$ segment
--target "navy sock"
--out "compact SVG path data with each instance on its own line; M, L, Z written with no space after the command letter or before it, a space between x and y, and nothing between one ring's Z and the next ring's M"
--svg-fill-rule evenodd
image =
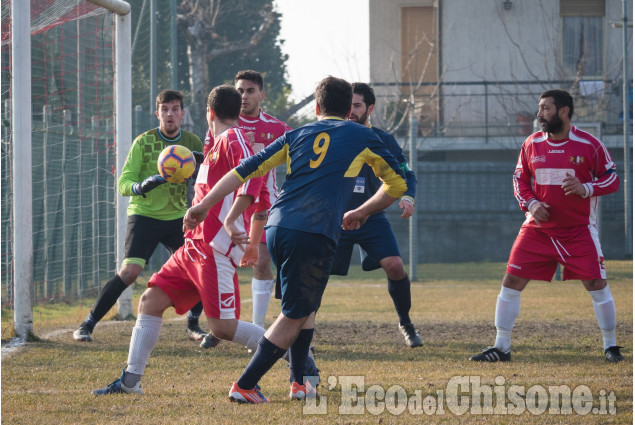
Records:
M199 321L199 317L201 316L203 309L203 307L202 302L198 302L188 313L187 319L188 321L188 327L191 327L191 325L198 325Z
M411 323L409 313L411 306L411 302L410 281L407 275L402 279L397 281L388 279L388 291L392 299L399 319L399 323L403 325Z
M115 304L122 293L128 286L123 281L117 273L113 278L111 278L101 290L90 313L94 321L93 327L102 319ZM84 322L89 326L90 326L90 323Z
M253 389L268 370L285 354L286 350L284 350L272 343L263 336L259 341L257 350L241 376L237 382L238 386L242 389L247 390Z
M97 322L92 315L92 314L93 313L89 312L85 320L84 319L84 324L90 329L91 333L97 323Z
M309 352L310 344L312 340L314 332L314 329L301 329L296 340L289 349L290 369L290 383L294 382L294 381L301 385L304 384L303 379L306 373L306 364Z

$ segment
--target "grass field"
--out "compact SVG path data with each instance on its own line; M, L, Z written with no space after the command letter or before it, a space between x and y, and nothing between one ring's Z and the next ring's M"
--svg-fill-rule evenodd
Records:
M93 300L71 305L61 304L34 307L34 328L39 340L2 356L2 424L54 424L169 424L406 423L493 423L560 424L633 423L633 280L627 273L610 281L618 312L618 342L624 346L625 362L610 365L603 359L601 338L589 297L579 282L531 282L523 294L521 311L513 333L512 362L500 364L474 364L467 359L494 341L494 308L503 267L474 265L450 266L461 278L455 281L434 275L412 285L413 306L411 315L425 342L422 348L408 349L397 329L396 316L381 273L362 273L355 269L347 279L331 278L318 316L314 343L322 380L319 403L314 406L288 400L288 367L281 360L259 383L273 403L256 406L237 405L228 401L227 394L231 382L236 380L249 360L247 349L225 341L213 350L203 350L184 336L185 321L170 310L165 315L161 338L152 355L143 380L144 395L92 396L90 390L105 386L119 376L126 363L129 338L134 322L104 321L97 326L93 343L74 343L70 333L83 320ZM572 414L553 413L570 403L547 398L555 392L552 387L575 394ZM250 274L240 272L244 320L251 320L250 286L246 284ZM362 379L368 391L355 395L364 401L355 404L344 390ZM478 410L479 405L491 405L478 394L493 393L495 414ZM10 333L9 313L3 312L3 342ZM272 300L267 321L272 322L279 309L279 301ZM409 398L411 405L399 398L401 393ZM501 414L500 407L510 407L508 414ZM505 403L497 406L496 399L502 396ZM135 289L135 300L143 288ZM423 407L415 402L426 399ZM512 396L521 394L522 402Z

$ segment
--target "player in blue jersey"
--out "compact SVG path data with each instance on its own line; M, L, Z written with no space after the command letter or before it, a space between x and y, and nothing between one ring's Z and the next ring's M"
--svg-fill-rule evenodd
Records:
M409 314L411 302L410 282L402 261L395 236L384 211L371 215L363 226L359 230L343 231L339 241L331 274L336 275L347 275L354 245L359 244L362 255L362 269L368 271L383 268L388 279L388 291L393 301L399 320L399 329L411 349L423 345L421 338L411 321ZM399 206L403 211L401 218L409 218L414 210L414 199L416 194L417 182L415 173L409 169L407 160L400 146L392 135L371 125L370 116L375 106L375 95L373 89L366 83L353 83L353 99L350 120L370 128L376 133L399 162L406 178L408 189L399 202ZM365 165L359 174L347 210L355 209L366 201L380 189L382 183L374 174L371 168Z
M315 95L318 121L286 133L266 148L243 162L219 181L199 204L189 209L184 218L185 228L194 228L203 220L212 206L248 179L263 175L271 168L286 163L287 175L279 197L271 207L266 233L268 248L276 268L282 296L282 312L260 340L257 350L239 380L232 385L229 396L232 401L251 403L269 402L256 385L262 377L289 348L291 367L297 382L292 383L290 396L294 398L294 390L299 387L307 395L315 395L315 381L305 380L304 367L313 335L315 316L327 283L342 228L355 229L364 223L367 217L387 207L404 193L407 188L405 179L397 161L372 129L346 120L350 114L353 93L350 83L330 76L318 84ZM369 164L384 183L384 187L360 207L345 213L358 176L364 164ZM230 236L239 240L244 234L231 231Z

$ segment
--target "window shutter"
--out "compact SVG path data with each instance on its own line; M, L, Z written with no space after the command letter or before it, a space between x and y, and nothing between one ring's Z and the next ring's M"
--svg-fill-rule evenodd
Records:
M606 8L605 0L560 0L560 16L605 16L605 6Z

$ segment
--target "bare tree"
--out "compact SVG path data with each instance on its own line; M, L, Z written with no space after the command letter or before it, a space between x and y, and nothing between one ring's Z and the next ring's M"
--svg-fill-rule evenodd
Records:
M404 130L409 125L408 118L414 114L420 124L420 133L425 133L438 124L439 118L439 105L441 90L442 76L437 77L435 81L426 81L427 72L434 61L435 50L437 40L424 33L419 37L417 37L412 48L407 52L397 52L397 56L403 57L401 75L396 69L394 57L389 61L393 81L389 86L393 88L387 93L383 102L378 102L374 118L378 125L387 131L393 133ZM416 64L421 64L420 68Z
M501 8L497 8L498 16L506 37L514 49L514 55L508 57L518 59L523 66L522 73L528 76L520 79L513 73L505 79L515 83L507 86L500 85L500 95L501 108L505 108L511 101L518 105L518 109L524 109L533 116L536 101L535 92L562 86L573 94L576 108L576 116L579 121L604 122L611 113L617 115L615 111L619 106L615 101L614 93L616 89L610 86L618 83L621 61L614 63L606 63L607 67L600 79L604 80L601 85L602 89L588 93L582 89L584 84L591 84L599 78L589 81L589 72L586 68L589 55L589 41L585 39L584 22L579 22L580 28L578 39L574 41L578 44L578 55L575 59L575 69L567 69L562 59L562 20L553 19L551 10L545 0L539 0L538 9L542 15L541 19L535 19L536 23L541 26L541 33L548 35L542 45L534 45L527 42L527 36L519 31L515 33ZM542 64L531 59L536 57L544 58Z
M271 3L268 3L258 12L262 18L261 24L252 30L248 37L240 40L230 39L216 31L217 24L220 16L232 16L238 26L248 12L244 7L240 7L229 1L224 2L220 0L182 0L177 17L177 23L186 36L188 51L187 51L192 99L190 110L196 129L206 129L205 111L207 96L211 88L209 81L209 65L217 58L227 54L238 53L256 47L275 19L275 15Z

